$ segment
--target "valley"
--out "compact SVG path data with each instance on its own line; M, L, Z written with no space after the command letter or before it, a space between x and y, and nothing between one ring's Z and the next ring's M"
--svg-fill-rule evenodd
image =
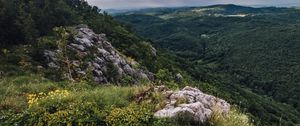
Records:
M258 8L226 4L196 7L166 7L118 10L113 8L107 12L100 8L104 6L88 0L0 0L0 126L22 125L33 126L39 125L60 126L97 126L101 125L114 126L239 126L269 126L273 125L288 126L296 126L300 124L300 41L300 10L292 7L264 7ZM109 3L103 8L110 8ZM126 2L125 6L133 6Z
M299 62L298 58L300 55L298 38L299 38L299 10L291 8L277 8L273 7L263 8L255 8L232 5L216 5L207 7L165 8L152 9L135 12L130 12L117 14L115 18L132 26L136 33L143 37L150 39L155 46L166 50L187 61L186 65L182 64L182 68L192 75L196 79L200 81L212 84L220 89L226 89L229 94L228 99L247 108L255 116L269 120L276 120L286 116L286 119L299 118L299 93L300 75ZM286 112L290 110L294 112Z

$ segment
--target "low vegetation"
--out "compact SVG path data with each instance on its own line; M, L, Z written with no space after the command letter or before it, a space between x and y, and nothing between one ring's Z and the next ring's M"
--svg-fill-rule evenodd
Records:
M252 123L253 119L252 121L246 114L240 112L237 108L233 107L232 107L230 112L227 114L223 114L220 110L221 109L217 108L218 107L214 108L213 113L209 121L209 123L213 126L255 126Z
M25 76L11 77L4 77L0 82L0 95L1 99L0 110L1 114L0 119L0 125L96 125L128 126L153 125L159 126L188 124L191 122L171 119L158 119L153 116L158 102L164 100L156 94L149 95L149 97L139 102L137 102L134 96L149 89L151 85L145 85L129 87L121 87L109 85L95 87L91 84L86 82L53 82L37 75L23 75ZM215 113L211 120L213 126L224 122L233 124L230 120L240 121L246 123L244 118L249 118L245 115L232 111L228 116L220 118L220 117L217 118Z
M171 35L167 32L176 32L177 27L177 23L167 22L170 27L160 26L166 24L153 24L152 19L147 16L141 16L150 20L145 26L155 25L156 30L146 31L150 37L163 38L163 39L151 42L135 34L132 28L115 20L109 15L98 8L91 6L84 0L0 0L0 106L0 125L6 126L17 125L76 125L80 126L93 125L133 126L148 125L161 126L200 125L217 126L240 125L251 126L255 118L254 124L279 124L295 124L299 115L297 110L291 109L298 104L294 97L285 102L279 103L266 95L265 89L278 89L281 83L275 83L275 87L262 87L255 91L248 89L255 87L260 83L269 83L268 81L254 82L255 76L242 71L237 71L238 80L230 76L219 69L223 62L219 62L224 55L223 51L228 51L226 46L215 46L214 50L209 50L211 46L205 40L211 36L206 34L199 44L198 39L187 33L178 33ZM64 66L59 70L49 69L45 63L43 52L46 49L66 48L66 43L71 41L66 31L80 24L86 24L97 34L105 33L108 40L135 67L154 73L155 82L143 81L137 83L129 76L117 79L113 79L116 71L113 65L109 68L110 84L101 85L95 84L90 71L84 78L75 78L71 82L66 74L70 66ZM154 85L166 85L171 89L176 90L188 85L197 87L206 93L220 97L231 103L247 108L251 115L245 114L235 109L227 115L221 114L216 110L207 124L201 124L192 121L189 115L178 115L178 118L168 119L158 119L153 116L154 112L166 106L166 102L162 94L152 92L141 99L136 98L151 89ZM209 18L204 18L212 22L207 24L199 24L210 28L214 28L216 21ZM185 103L187 99L180 99L177 104ZM66 58L66 52L61 52L62 59ZM183 77L179 81L175 79L178 74ZM167 42L160 45L156 43L163 40ZM203 33L213 33L214 29L210 32L204 29ZM281 93L271 92L272 97ZM238 84L246 84L245 89ZM277 116L281 114L285 115L281 119ZM293 102L293 106L284 104ZM164 19L154 18L159 22ZM277 95L282 101L284 97ZM187 41L193 44L181 43ZM231 20L217 20L231 22ZM171 19L176 15L170 15ZM149 43L153 43L156 49ZM194 28L188 31L195 31Z

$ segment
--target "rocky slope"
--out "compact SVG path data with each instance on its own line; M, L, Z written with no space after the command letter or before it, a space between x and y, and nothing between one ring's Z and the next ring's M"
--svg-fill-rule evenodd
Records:
M75 34L72 38L68 43L66 47L68 51L68 57L67 61L70 73L73 79L82 77L86 76L91 71L94 79L98 83L107 83L112 81L116 82L125 77L129 77L136 82L142 79L153 80L153 74L144 70L137 68L138 64L134 61L127 61L125 56L123 55L111 45L112 44L106 40L105 34L96 34L90 29L85 25L80 25L76 27ZM47 64L50 69L61 69L62 64L66 64L61 58L59 55L62 50L58 49L56 50L45 50L44 54Z

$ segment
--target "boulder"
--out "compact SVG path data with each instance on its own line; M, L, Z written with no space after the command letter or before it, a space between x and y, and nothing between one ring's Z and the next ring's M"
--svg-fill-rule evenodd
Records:
M185 88L179 91L165 91L164 89L163 94L167 95L167 102L166 106L162 109L155 112L154 116L160 118L173 118L178 116L182 114L191 116L192 117L194 121L205 123L209 118L212 114L214 108L218 108L225 114L229 112L230 110L230 104L223 100L215 97L211 95L206 94L200 91L199 89L190 87L185 87Z

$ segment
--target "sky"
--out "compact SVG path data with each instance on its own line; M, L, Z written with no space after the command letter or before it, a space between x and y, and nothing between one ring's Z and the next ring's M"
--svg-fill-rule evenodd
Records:
M188 6L202 6L218 4L233 4L251 6L299 6L300 4L300 0L86 0L92 5L97 6L102 9L132 9L137 8L158 7L169 7Z

